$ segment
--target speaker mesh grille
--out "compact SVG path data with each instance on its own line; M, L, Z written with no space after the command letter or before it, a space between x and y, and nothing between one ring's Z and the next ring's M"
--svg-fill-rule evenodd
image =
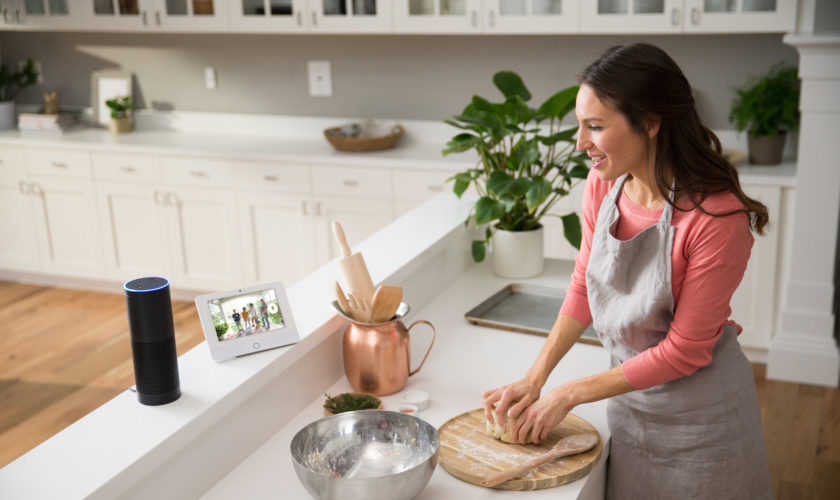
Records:
M160 341L147 343L139 342L132 342L136 386L138 392L148 394L163 394L174 390L180 386L177 364L177 354L174 337Z

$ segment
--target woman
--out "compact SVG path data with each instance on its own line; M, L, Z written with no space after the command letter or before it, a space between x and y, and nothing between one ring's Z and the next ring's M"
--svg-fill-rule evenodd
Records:
M486 417L515 418L513 433L523 443L529 435L538 443L578 404L610 398L607 405L611 442L607 486L608 498L772 498L760 413L751 367L736 342L740 327L728 319L730 298L743 276L753 241L751 228L761 234L768 221L766 207L743 194L735 168L722 156L719 140L698 120L690 85L675 62L661 50L645 43L611 48L584 71L575 107L580 126L577 147L593 160L583 200L583 240L565 302L538 358L521 380L482 394ZM546 378L591 322L612 359L612 369L540 393Z

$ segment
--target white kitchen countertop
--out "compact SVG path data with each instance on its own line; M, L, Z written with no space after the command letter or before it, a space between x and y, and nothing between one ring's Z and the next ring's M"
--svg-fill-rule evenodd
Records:
M411 315L405 322L407 327L418 318L433 322L437 330L437 339L423 369L412 377L403 391L383 398L384 410L396 410L405 390L423 390L431 395L431 406L417 415L438 428L450 418L479 407L481 391L509 383L521 377L536 357L544 341L544 337L476 326L465 321L464 313L513 281L494 276L488 263L484 262L471 268L425 307ZM317 394L308 406L203 496L205 500L244 497L251 499L276 498L282 491L282 498L291 500L311 498L296 477L291 460L289 445L294 434L309 423L323 417L323 393L335 394L353 390L344 376ZM602 347L577 343L550 377L546 389L567 381L596 373L609 368L609 355ZM554 499L597 498L603 484L602 471L607 451L605 447L601 462L589 475L577 481L551 489L521 492L504 491L504 498ZM438 466L426 488L417 500L497 498L502 492L472 485L455 478ZM547 271L537 278L514 281L566 289L574 265L569 261L548 261ZM606 420L606 400L579 406L572 412L592 423L600 433L605 445L609 435ZM431 334L426 326L418 326L411 332L412 367L416 367L424 352Z
M0 144L28 147L44 147L130 153L222 157L233 159L368 167L429 169L457 171L476 164L477 156L470 152L442 156L441 152L449 139L461 131L440 121L398 120L406 132L394 149L364 153L343 152L335 150L322 135L324 129L359 120L339 117L308 117L182 112L141 111L135 114L135 130L131 133L115 135L103 128L75 127L62 134L12 131L0 131ZM796 183L796 161L792 154L788 154L781 165L766 166L738 164L742 182L794 187ZM731 130L716 131L724 146L746 151L746 137Z

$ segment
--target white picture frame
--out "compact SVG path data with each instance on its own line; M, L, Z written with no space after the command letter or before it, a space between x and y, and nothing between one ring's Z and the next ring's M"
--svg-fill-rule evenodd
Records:
M199 317L212 358L217 361L223 361L244 355L293 344L300 340L296 325L289 304L285 288L282 282L273 282L206 294L196 297L195 301ZM247 325L241 311L242 306L249 310L249 304L253 304L258 316L255 322ZM268 318L261 312L260 299L266 300ZM217 332L216 325L223 325L227 328L221 333ZM239 320L235 319L233 311L240 315ZM248 322L252 321L250 312Z
M91 103L92 111L92 120L94 124L98 124L104 126L108 126L111 120L110 111L104 101L120 96L129 96L133 98L133 77L132 73L119 70L99 70L92 73L91 87L92 91Z

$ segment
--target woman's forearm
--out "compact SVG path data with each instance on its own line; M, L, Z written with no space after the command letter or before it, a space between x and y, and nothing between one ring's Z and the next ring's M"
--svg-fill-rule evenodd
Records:
M633 391L635 390L627 380L623 373L621 366L617 366L606 371L593 375L572 381L562 385L555 390L565 392L569 406L574 407L580 404L592 402Z
M585 325L570 316L559 315L552 328L547 339L534 363L526 374L526 378L532 380L538 387L542 387L552 371L585 330Z

